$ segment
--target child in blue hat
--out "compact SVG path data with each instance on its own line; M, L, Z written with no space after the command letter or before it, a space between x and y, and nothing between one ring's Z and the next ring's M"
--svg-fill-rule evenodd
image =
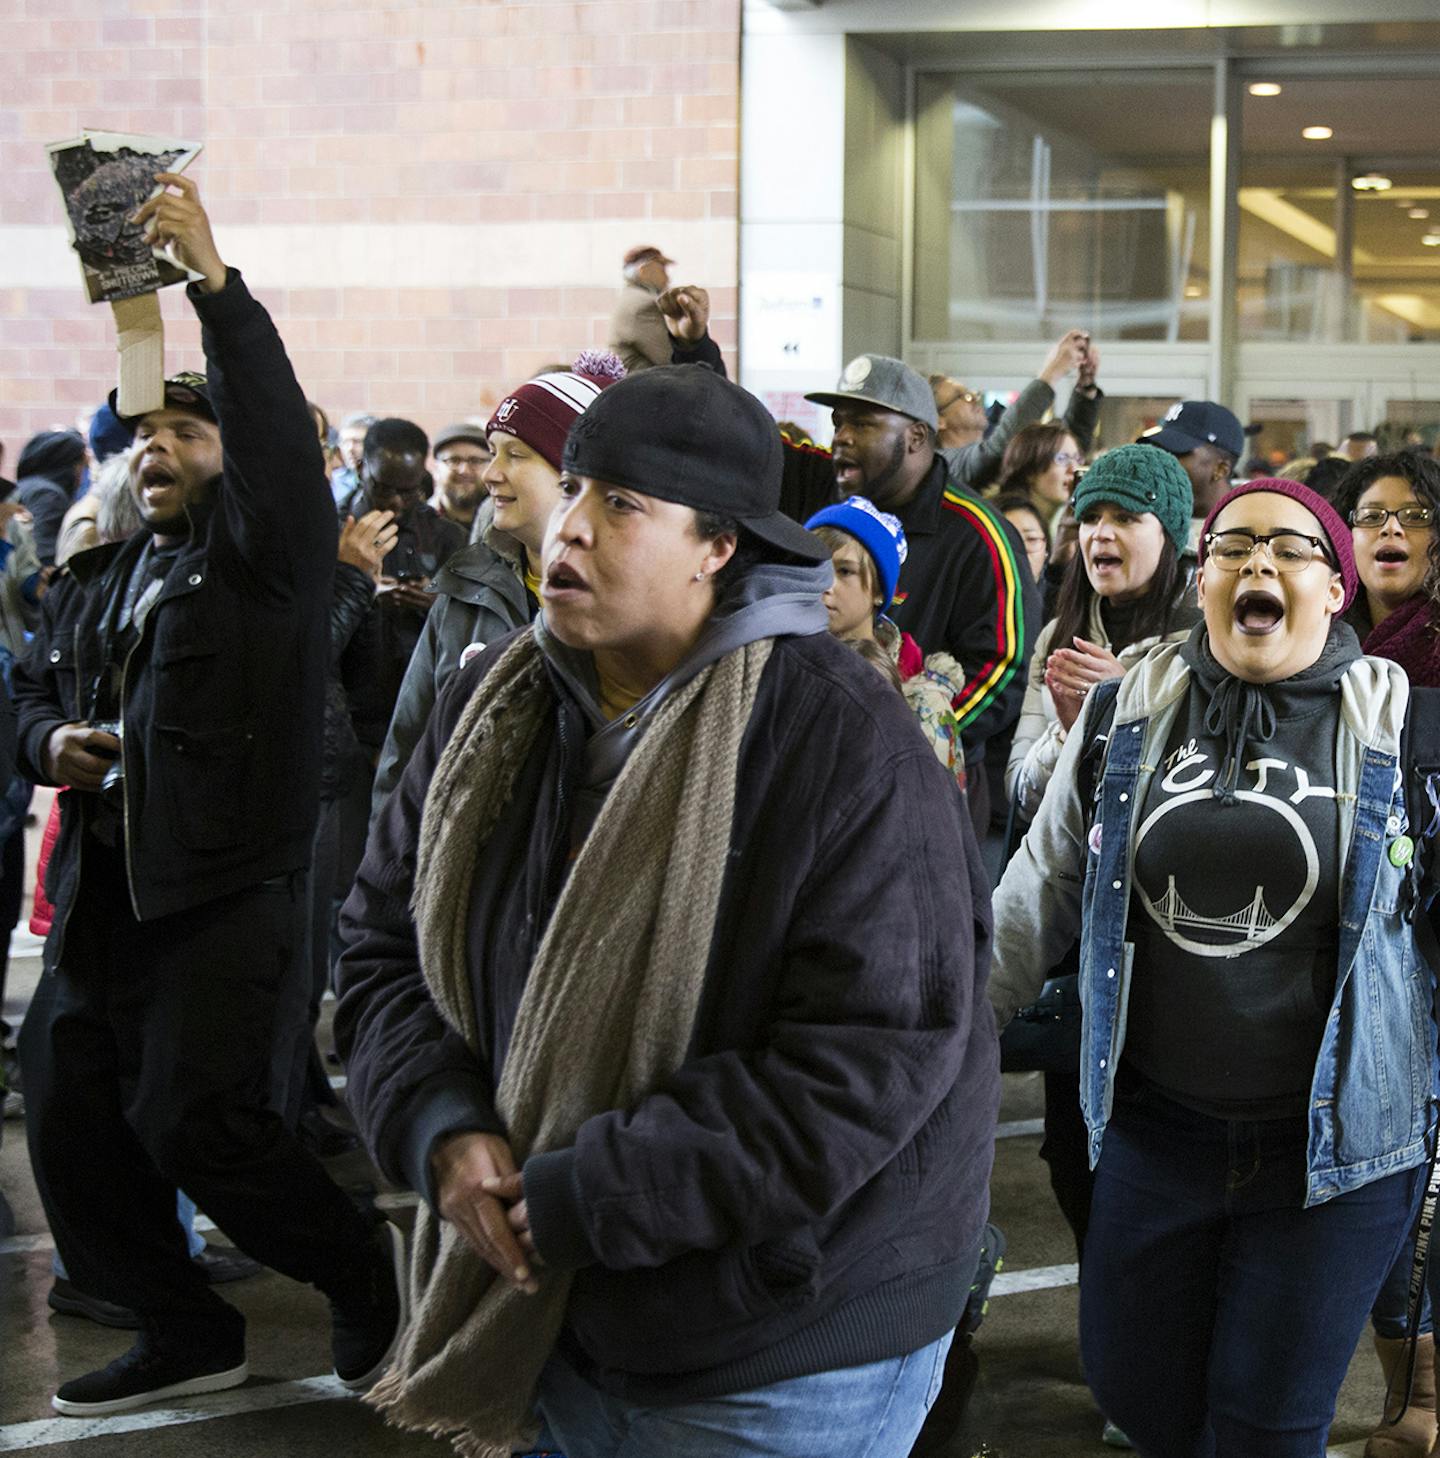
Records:
M914 638L900 630L884 613L893 601L908 547L898 518L877 508L867 497L852 496L815 514L804 524L831 548L834 581L822 598L829 614L829 632L857 649L900 687L937 755L963 791L965 784L964 759L952 703L965 681L959 666L951 656L940 652L926 658Z

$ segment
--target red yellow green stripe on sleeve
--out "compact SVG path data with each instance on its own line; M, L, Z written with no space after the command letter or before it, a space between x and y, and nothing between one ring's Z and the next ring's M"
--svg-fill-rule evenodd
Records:
M1024 648L1020 580L1015 554L996 516L983 502L947 488L942 503L945 508L968 519L979 534L989 553L997 598L996 635L992 654L974 670L952 702L959 728L965 729L1010 681L1021 662Z

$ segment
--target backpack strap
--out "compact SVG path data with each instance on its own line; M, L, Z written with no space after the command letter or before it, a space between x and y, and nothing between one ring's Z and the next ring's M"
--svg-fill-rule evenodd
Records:
M1111 678L1095 684L1088 696L1080 725L1086 744L1076 771L1077 788L1086 813L1087 829L1093 821L1098 782L1114 720L1121 678Z
M1440 688L1414 687L1411 692L1401 743L1401 764L1409 837L1415 843L1406 883L1406 912L1413 925L1417 946L1434 972L1440 977L1440 941L1435 924L1437 849L1440 844Z

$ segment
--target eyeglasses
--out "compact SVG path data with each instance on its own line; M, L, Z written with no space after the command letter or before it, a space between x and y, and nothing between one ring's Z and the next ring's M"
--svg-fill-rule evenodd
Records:
M1084 459L1083 454L1067 452L1058 452L1053 457L1054 464L1063 465L1073 465L1078 466L1083 464Z
M446 454L435 457L438 463L450 469L471 468L482 469L490 463L491 457L487 455L460 455Z
M1357 508L1350 513L1350 521L1353 527L1369 529L1383 529L1393 516L1403 529L1419 529L1429 527L1434 520L1434 512L1431 508L1417 504L1408 504L1396 509L1388 510L1379 506Z
M983 398L981 394L967 389L961 389L944 404L937 406L937 413L944 415L955 403L976 404L982 403Z
M1221 571L1238 572L1250 559L1258 548L1263 547L1278 572L1292 574L1302 571L1318 557L1334 569L1324 539L1297 532L1287 531L1259 534L1239 529L1206 534L1208 556Z

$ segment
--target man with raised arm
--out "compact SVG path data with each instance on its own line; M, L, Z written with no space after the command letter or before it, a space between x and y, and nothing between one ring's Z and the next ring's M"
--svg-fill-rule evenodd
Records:
M69 789L47 878L56 924L20 1041L32 1166L57 1247L77 1284L141 1317L136 1345L106 1367L62 1383L52 1403L59 1413L94 1417L245 1381L245 1318L217 1296L189 1256L172 1208L178 1184L242 1250L330 1297L335 1372L348 1387L368 1387L386 1367L402 1321L400 1232L362 1216L266 1102L277 1001L295 958L305 909L303 885L319 799L322 712L337 525L316 433L281 340L266 312L219 254L193 181L161 172L162 191L135 214L148 236L200 277L187 292L202 323L207 372L167 380L163 406L136 418L130 480L146 530L74 557L50 594L30 657L15 672L24 774Z

